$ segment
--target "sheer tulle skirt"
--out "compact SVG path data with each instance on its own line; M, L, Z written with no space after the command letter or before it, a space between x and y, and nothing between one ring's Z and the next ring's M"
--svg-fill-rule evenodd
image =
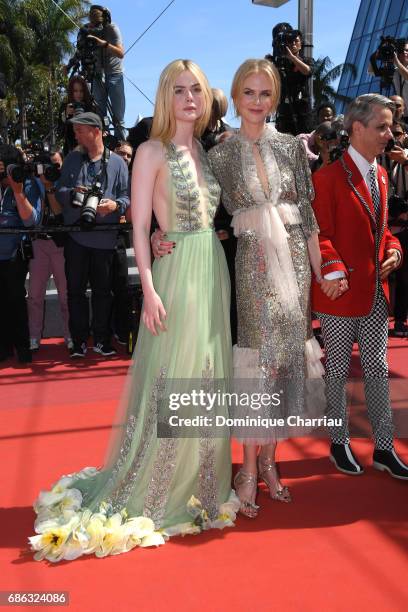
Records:
M231 464L229 439L204 436L193 438L157 438L158 404L163 392L174 379L192 379L209 382L213 379L230 380L232 370L231 341L229 327L229 308L230 294L228 270L221 244L212 230L168 233L168 238L177 242L172 254L155 261L153 267L154 286L167 312L166 331L153 337L142 324L123 396L113 428L103 469L89 468L59 480L51 491L41 493L34 506L38 515L35 526L37 535L29 539L38 559L46 558L52 561L75 558L83 554L94 553L99 556L124 552L138 545L162 544L168 536L178 533L195 533L204 529L232 525L237 507L235 496L231 489Z

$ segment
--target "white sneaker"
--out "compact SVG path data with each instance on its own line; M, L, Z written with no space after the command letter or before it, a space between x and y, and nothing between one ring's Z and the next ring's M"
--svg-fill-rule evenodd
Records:
M30 338L30 351L35 351L39 350L40 346L40 343L38 339L34 338Z
M69 337L65 339L65 343L68 350L71 351L74 347L74 343L71 337Z

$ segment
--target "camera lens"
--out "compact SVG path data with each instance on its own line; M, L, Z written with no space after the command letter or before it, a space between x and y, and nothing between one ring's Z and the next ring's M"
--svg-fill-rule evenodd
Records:
M86 194L82 192L76 192L72 201L72 206L77 207L82 207L83 204L85 199Z
M88 226L95 224L96 215L96 211L100 200L100 196L98 195L90 194L87 198L86 203L81 212L81 223Z
M395 141L392 137L388 142L384 150L385 152L389 152L392 151L395 145Z
M60 178L61 174L60 168L59 168L57 164L53 164L51 165L46 165L44 171L44 175L45 179L51 182L55 182L56 181Z
M11 175L12 180L18 183L22 183L23 182L25 177L24 168L23 166L15 164L12 164L7 166L7 173L10 177Z

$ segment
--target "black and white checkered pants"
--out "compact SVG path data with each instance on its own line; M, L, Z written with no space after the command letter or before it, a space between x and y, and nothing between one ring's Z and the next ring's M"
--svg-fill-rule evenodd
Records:
M356 339L359 347L364 381L365 395L369 417L373 432L376 449L392 450L394 429L389 394L388 367L386 356L388 332L388 311L386 299L380 284L375 304L370 316L359 318L338 317L329 315L319 315L326 354L326 372L325 376L327 403L327 418L342 419L342 426L329 428L330 436L334 443L343 444L350 442L346 401L346 385L354 340Z

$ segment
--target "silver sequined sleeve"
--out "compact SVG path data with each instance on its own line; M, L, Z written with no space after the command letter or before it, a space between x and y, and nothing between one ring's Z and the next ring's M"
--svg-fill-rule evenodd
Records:
M298 193L298 205L301 213L303 230L307 240L312 233L319 232L319 227L316 220L311 204L314 198L314 192L309 165L304 147L301 141L296 138L295 164L296 166L295 176L297 195Z

